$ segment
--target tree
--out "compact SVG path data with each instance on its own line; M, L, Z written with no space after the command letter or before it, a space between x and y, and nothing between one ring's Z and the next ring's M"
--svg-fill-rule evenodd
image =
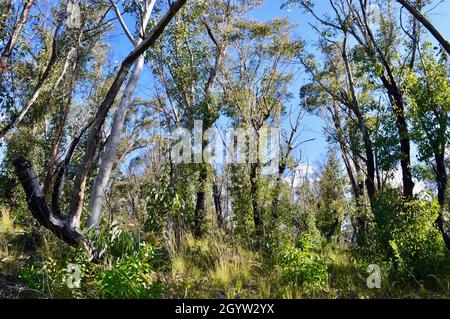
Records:
M279 123L285 102L291 97L287 87L292 78L292 74L288 69L289 62L302 47L302 42L291 38L290 33L293 27L285 20L277 19L266 23L248 22L243 23L237 35L239 39L234 46L236 58L232 59L232 64L228 66L229 70L225 75L223 86L229 104L228 113L235 122L241 121L242 128L249 130L252 141L248 141L250 150L246 153L250 182L250 191L256 240L263 240L264 233L263 206L260 199L261 193L260 181L263 167L267 165L261 155L265 153L264 144L268 139L263 135L265 126L269 123L273 123L275 128Z
M445 153L448 146L449 139L448 114L450 106L450 87L448 82L445 64L445 60L438 61L434 58L432 50L430 50L430 44L426 44L420 51L417 72L411 72L406 82L411 109L410 115L413 123L413 130L412 135L418 146L421 161L432 162L437 188L437 194L438 200L441 210L436 222L438 229L441 233L449 251L450 249L450 238L445 229L443 212L447 209L447 187L448 181L445 160Z
M137 58L132 71L127 82L118 107L114 114L110 135L109 135L93 186L88 208L89 214L86 224L88 228L93 227L97 230L99 226L101 210L105 194L105 189L109 180L113 165L117 158L117 149L121 138L121 134L125 118L131 103L139 79L145 63L145 50L142 55ZM140 18L137 24L136 38L132 36L122 17L119 8L112 0L111 3L124 32L127 36L132 44L135 48L139 46L144 38L153 8L155 4L156 0L148 0L139 5Z
M37 177L29 161L21 157L16 157L13 162L20 181L26 193L30 210L37 219L44 227L48 228L57 236L70 245L77 245L84 243L86 248L92 253L92 248L86 238L84 238L80 231L80 222L87 179L87 176L97 149L100 136L101 129L114 100L127 76L130 69L133 64L148 48L152 46L178 11L186 2L186 0L179 0L170 6L169 10L153 29L145 38L140 45L135 48L123 61L119 70L115 78L98 109L93 119L89 124L90 130L85 152L78 167L74 183L73 191L68 214L62 217L59 211L59 207L50 208L46 202Z
M8 65L9 61L21 32L25 25L28 19L31 8L35 0L29 0L24 3L22 11L18 21L15 24L11 35L7 43L2 52L0 59L0 76L4 72Z
M414 17L416 19L432 34L441 45L448 54L450 54L450 44L433 25L413 4L409 3L409 1L405 0L397 0L400 4L410 12Z
M319 179L319 198L317 220L318 228L327 239L331 241L333 237L339 234L343 220L345 209L345 195L346 191L345 189L346 181L342 176L342 174L339 160L334 150L328 150L328 157L326 165Z

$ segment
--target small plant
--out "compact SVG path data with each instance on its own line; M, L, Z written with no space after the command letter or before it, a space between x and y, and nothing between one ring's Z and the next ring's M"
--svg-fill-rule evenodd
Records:
M108 269L102 272L96 281L98 294L100 297L111 298L159 298L163 297L164 287L157 277L152 264L155 257L155 251L153 247L146 244L142 244L140 251L134 254L121 258L113 265Z
M313 291L318 291L323 289L328 282L328 275L327 266L323 258L320 257L309 251L304 251L297 248L287 248L282 251L279 256L278 271L282 279L287 283L293 285L300 285Z
M13 219L9 210L3 207L0 207L0 236L5 236L12 235L17 232L21 230L17 228L16 228L14 224L14 219Z

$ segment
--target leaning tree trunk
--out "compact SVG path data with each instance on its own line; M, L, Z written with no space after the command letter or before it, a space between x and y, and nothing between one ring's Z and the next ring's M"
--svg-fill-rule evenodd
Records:
M39 97L46 81L51 75L51 73L57 61L58 56L57 47L57 35L58 31L61 26L61 23L59 23L54 29L52 33L53 38L50 58L42 74L39 78L35 87L32 95L25 106L21 109L19 113L13 117L7 125L0 130L0 138L4 137L14 128L20 123Z
M187 0L178 0L171 5L169 10L150 33L124 60L115 79L107 93L96 114L94 119L87 144L85 153L79 165L74 184L73 196L70 203L70 214L74 215L73 221L79 222L82 211L88 173L92 165L93 159L97 150L97 144L100 137L102 128L108 113L121 87L128 75L130 68L141 55L156 42L166 27L181 7L185 4ZM73 224L73 228L79 228L80 224Z
M99 229L101 210L103 205L105 193L115 161L117 160L117 151L121 138L122 130L126 115L130 107L132 100L134 94L145 63L145 53L144 51L135 63L133 70L127 83L123 94L121 98L119 106L114 115L111 131L107 142L105 146L105 150L101 160L98 172L95 179L88 207L89 214L86 225L89 229L91 227ZM137 47L141 44L143 36L143 32L147 27L155 2L154 0L147 5L141 25L139 27L139 36L137 41L132 41Z
M30 162L22 157L15 157L13 163L18 177L25 191L30 211L40 224L49 229L59 238L70 245L77 246L81 243L92 252L88 240L84 238L79 228L87 176L97 150L97 144L100 132L109 110L129 72L131 65L150 47L155 43L174 16L187 0L179 0L171 4L169 10L144 40L125 58L115 79L107 93L94 118L82 132L73 142L64 161L60 165L53 189L52 204L51 209L47 204L37 176L34 171ZM74 188L69 210L67 214L63 216L59 207L60 190L65 168L69 162L75 148L81 136L90 126L91 128L86 150L78 169L74 184Z
M429 31L442 46L449 55L450 53L450 44L442 35L433 25L432 23L423 16L419 10L418 10L406 0L397 0L400 4L408 10L414 17L416 19Z
M371 207L373 210L376 200L375 191L376 193L375 184L375 160L372 143L367 125L361 110L354 82L352 69L351 69L347 53L347 35L344 36L342 55L344 63L348 86L350 91L351 100L347 104L350 109L355 115L357 119L363 140L366 157L366 165L367 173L365 183Z
M136 62L132 73L129 79L122 97L119 106L114 115L111 131L110 135L109 135L96 177L94 183L88 207L89 214L86 225L87 227L91 227L98 229L100 221L101 210L103 205L106 188L108 184L113 166L117 156L117 152L121 137L122 130L126 115L129 109L130 104L136 88L138 80L142 71L144 64L145 57L143 54Z
M11 56L15 46L20 34L28 19L29 13L34 2L34 0L29 0L24 6L23 10L21 14L20 20L17 25L16 25L12 35L4 49L0 57L0 76L4 72L8 65Z
M211 112L212 111L208 101L211 97L211 92L216 81L219 68L220 68L227 49L227 44L222 44L216 48L217 52L214 65L211 69L209 77L204 90L205 98L208 102L207 115L207 120L203 122L202 132L202 153L207 145L207 142L203 140L203 137L206 131L214 124L210 122ZM199 190L197 194L196 204L194 213L195 217L194 226L194 235L198 237L201 236L201 226L205 214L206 200L206 188L208 177L208 170L206 164L202 163L200 167L199 180ZM207 27L208 32L214 43L217 43L213 36L209 27ZM221 213L217 205L215 205L217 217ZM213 192L214 202L216 199ZM212 170L214 170L214 166L212 165Z
M215 207L217 223L218 228L223 229L225 225L225 221L223 212L222 203L222 196L221 185L218 185L217 181L213 181L213 198Z
M70 227L71 221L62 217L57 210L56 212L47 205L42 189L39 183L39 178L34 171L31 162L22 157L18 156L13 159L16 174L25 191L29 208L34 217L38 220L41 225L51 230L56 236L72 246L77 246L82 240L82 234Z

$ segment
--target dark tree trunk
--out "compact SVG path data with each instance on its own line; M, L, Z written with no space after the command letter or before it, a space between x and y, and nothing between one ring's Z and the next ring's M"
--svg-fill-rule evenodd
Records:
M366 163L367 175L365 181L366 188L372 210L376 202L376 198L375 177L375 161L372 143L367 126L358 106L353 108L352 108L357 118L360 128L364 144L364 148L366 157Z
M273 198L272 203L272 218L273 226L275 226L275 224L279 216L279 210L280 194L279 190L281 186L283 176L286 169L286 160L282 159L281 163L280 163L278 168L278 172L275 184L275 191L276 193Z
M213 185L213 196L216 214L218 228L223 229L225 225L224 222L224 218L222 206L222 196L221 187L214 180Z
M443 211L445 210L446 202L447 180L447 174L445 166L445 160L444 153L435 154L436 168L436 180L438 188L438 201L440 205L440 212L438 217L436 221L436 225L438 229L442 236L448 250L450 251L450 237L447 233L444 224L444 220Z
M60 239L72 246L77 246L84 241L83 235L78 230L74 229L69 225L71 221L66 218L63 218L58 210L51 209L47 204L41 187L39 183L39 179L34 170L31 163L22 157L16 156L13 161L13 164L15 168L16 174L25 191L29 208L32 214L38 221L41 225L50 230Z
M411 170L410 139L408 127L406 119L404 104L402 94L396 84L389 82L385 76L381 76L381 79L388 92L389 99L395 114L397 128L400 140L400 153L401 157L400 160L402 172L403 194L404 197L411 199L413 195L414 184Z
M260 163L250 163L250 179L251 189L250 189L252 205L256 239L261 240L264 234L264 225L262 213L262 210L260 206L258 195L259 187L258 187L260 168Z
M406 0L396 0L404 7L423 25L427 28L427 29L436 39L442 46L449 55L450 53L450 44L432 24L423 16L419 10L418 10Z
M199 190L197 193L196 204L194 214L194 236L199 238L202 234L202 225L205 213L206 201L205 189L206 187L208 175L206 164L201 164L201 167L199 177Z

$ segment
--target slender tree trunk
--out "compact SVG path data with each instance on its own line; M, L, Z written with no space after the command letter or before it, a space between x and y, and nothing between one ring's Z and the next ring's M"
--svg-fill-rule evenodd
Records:
M136 61L132 72L125 88L118 107L114 115L111 130L100 164L93 186L88 208L89 213L86 224L88 228L92 227L98 230L100 222L101 211L103 204L106 190L114 164L117 159L117 151L121 138L123 126L125 119L131 104L133 96L136 90L137 84L143 69L145 61L145 51ZM147 2L146 10L139 28L139 36L136 41L132 39L132 43L137 46L141 44L144 35L144 31L147 27L155 1ZM127 27L124 24L124 29L129 35Z
M168 24L187 0L179 0L171 4L169 10L140 45L125 58L115 79L107 93L94 118L73 142L64 161L59 168L53 189L52 208L49 207L45 198L37 176L34 171L30 162L21 157L17 157L12 161L18 177L25 191L30 211L40 224L49 229L59 238L71 245L77 246L82 242L88 251L95 251L79 229L87 175L97 150L101 129L110 108L128 74L131 65L158 39ZM63 217L59 208L60 191L65 169L69 162L77 144L83 134L90 126L91 129L85 153L78 168L75 180L73 193L68 213Z
M210 112L212 111L209 105L209 100L211 96L211 91L215 82L217 77L218 71L221 65L227 49L227 45L224 44L217 48L217 53L215 63L210 72L210 75L206 84L204 91L205 98L208 102L207 115L207 120L203 122L202 131L202 152L207 145L206 141L203 141L203 137L205 133L213 124L209 119L211 116ZM201 224L203 220L205 207L206 207L206 200L205 189L207 182L208 177L208 173L207 168L205 163L200 163L199 186L199 190L197 193L197 197L195 211L194 216L195 214L194 236L201 236ZM216 215L219 213L216 209ZM208 29L209 33L210 31L209 27ZM210 36L214 39L212 35Z
M359 23L362 32L366 38L366 44L357 39L359 43L365 46L369 56L377 57L383 67L385 72L381 74L380 78L386 90L393 109L400 140L400 148L401 158L400 160L402 172L403 192L403 196L410 200L413 195L414 184L412 176L411 165L410 143L410 139L408 127L406 119L405 110L402 92L396 80L387 56L379 46L369 25L369 22L367 14L367 1L359 0L360 5L362 10L364 23Z
M213 198L215 207L217 222L218 228L223 229L225 225L224 222L224 216L222 206L222 192L221 188L215 180L213 183Z
M279 191L282 184L282 180L286 169L286 159L283 158L280 163L278 167L278 171L275 183L275 191L276 193L272 200L272 220L273 224L275 224L279 216L278 207L279 209L280 195L280 191Z
M29 13L34 2L34 0L29 0L25 3L19 22L15 27L12 35L2 53L0 57L0 76L4 72L7 67L14 48L20 34L28 19Z
M435 154L436 168L436 180L438 188L438 201L440 205L440 210L439 215L436 221L436 225L443 238L445 245L450 252L450 237L447 233L445 229L443 212L445 211L446 203L447 179L447 174L445 164L445 157L443 152Z
M442 46L449 55L450 53L450 44L432 24L423 16L419 10L418 10L406 0L397 0L400 4L408 10L414 17L416 19L431 33Z
M88 208L89 214L86 225L88 227L99 228L101 211L104 200L105 193L110 177L113 166L117 157L117 151L121 138L123 126L127 112L131 104L133 96L145 62L145 56L141 55L136 62L133 70L128 81L117 110L114 115L111 131L107 141L97 174L95 178L90 199Z
M352 167L351 160L349 153L347 149L344 137L342 131L341 122L339 114L336 106L334 105L332 112L333 122L335 127L337 138L346 170L349 178L352 189L353 194L357 205L359 207L363 193L363 192L358 182Z
M51 149L49 158L48 162L48 166L50 167L44 180L44 187L43 187L45 198L49 196L54 175L56 171L53 167L57 162L57 158L58 152L61 146L64 130L66 122L71 106L75 78L72 76L67 93L67 101L63 101L63 108L61 113L59 119L56 131L56 135ZM69 64L71 54L69 53L66 60L63 70L57 82L54 87L56 88L64 76L67 71ZM75 63L72 70L73 72L77 64Z
M10 122L6 126L0 130L0 139L6 136L6 134L19 124L23 119L29 110L34 104L39 97L45 82L50 76L57 59L57 41L56 36L61 25L60 23L53 29L53 41L50 58L46 66L35 87L32 95L25 106L20 110L19 114L12 118Z
M397 93L391 101L394 111L396 115L396 125L399 133L400 141L400 149L401 157L400 161L402 172L403 194L406 198L412 198L413 194L414 184L412 176L411 165L411 159L410 140L408 128L406 118L404 111L404 107L402 99Z
M199 191L197 192L196 203L194 214L194 237L200 237L202 233L202 225L205 214L206 200L205 190L207 182L208 177L207 164L200 164L201 166L199 176Z
M357 119L360 129L363 140L366 157L366 165L367 173L365 182L368 195L371 207L373 208L376 200L375 195L375 162L374 153L369 131L367 127L366 122L362 114L357 95L353 78L353 74L350 65L347 54L346 43L347 45L347 34L344 39L343 46L342 55L345 67L348 84L350 91L351 97L351 101L349 101L349 107L355 115Z
M253 212L253 216L255 229L256 240L262 240L264 235L264 225L261 206L260 207L259 194L259 178L261 165L258 158L257 163L250 163L250 183L251 187L250 190Z
M128 74L131 67L134 63L147 49L153 45L163 32L165 28L169 23L181 7L185 4L187 0L178 0L172 4L169 10L166 14L159 22L152 31L124 60L115 79L107 93L96 114L92 126L86 148L85 153L78 168L74 184L73 195L70 204L70 217L73 222L71 226L79 230L87 179L87 176L92 164L93 159L97 150L97 144L101 134L101 130L107 115L118 93Z

